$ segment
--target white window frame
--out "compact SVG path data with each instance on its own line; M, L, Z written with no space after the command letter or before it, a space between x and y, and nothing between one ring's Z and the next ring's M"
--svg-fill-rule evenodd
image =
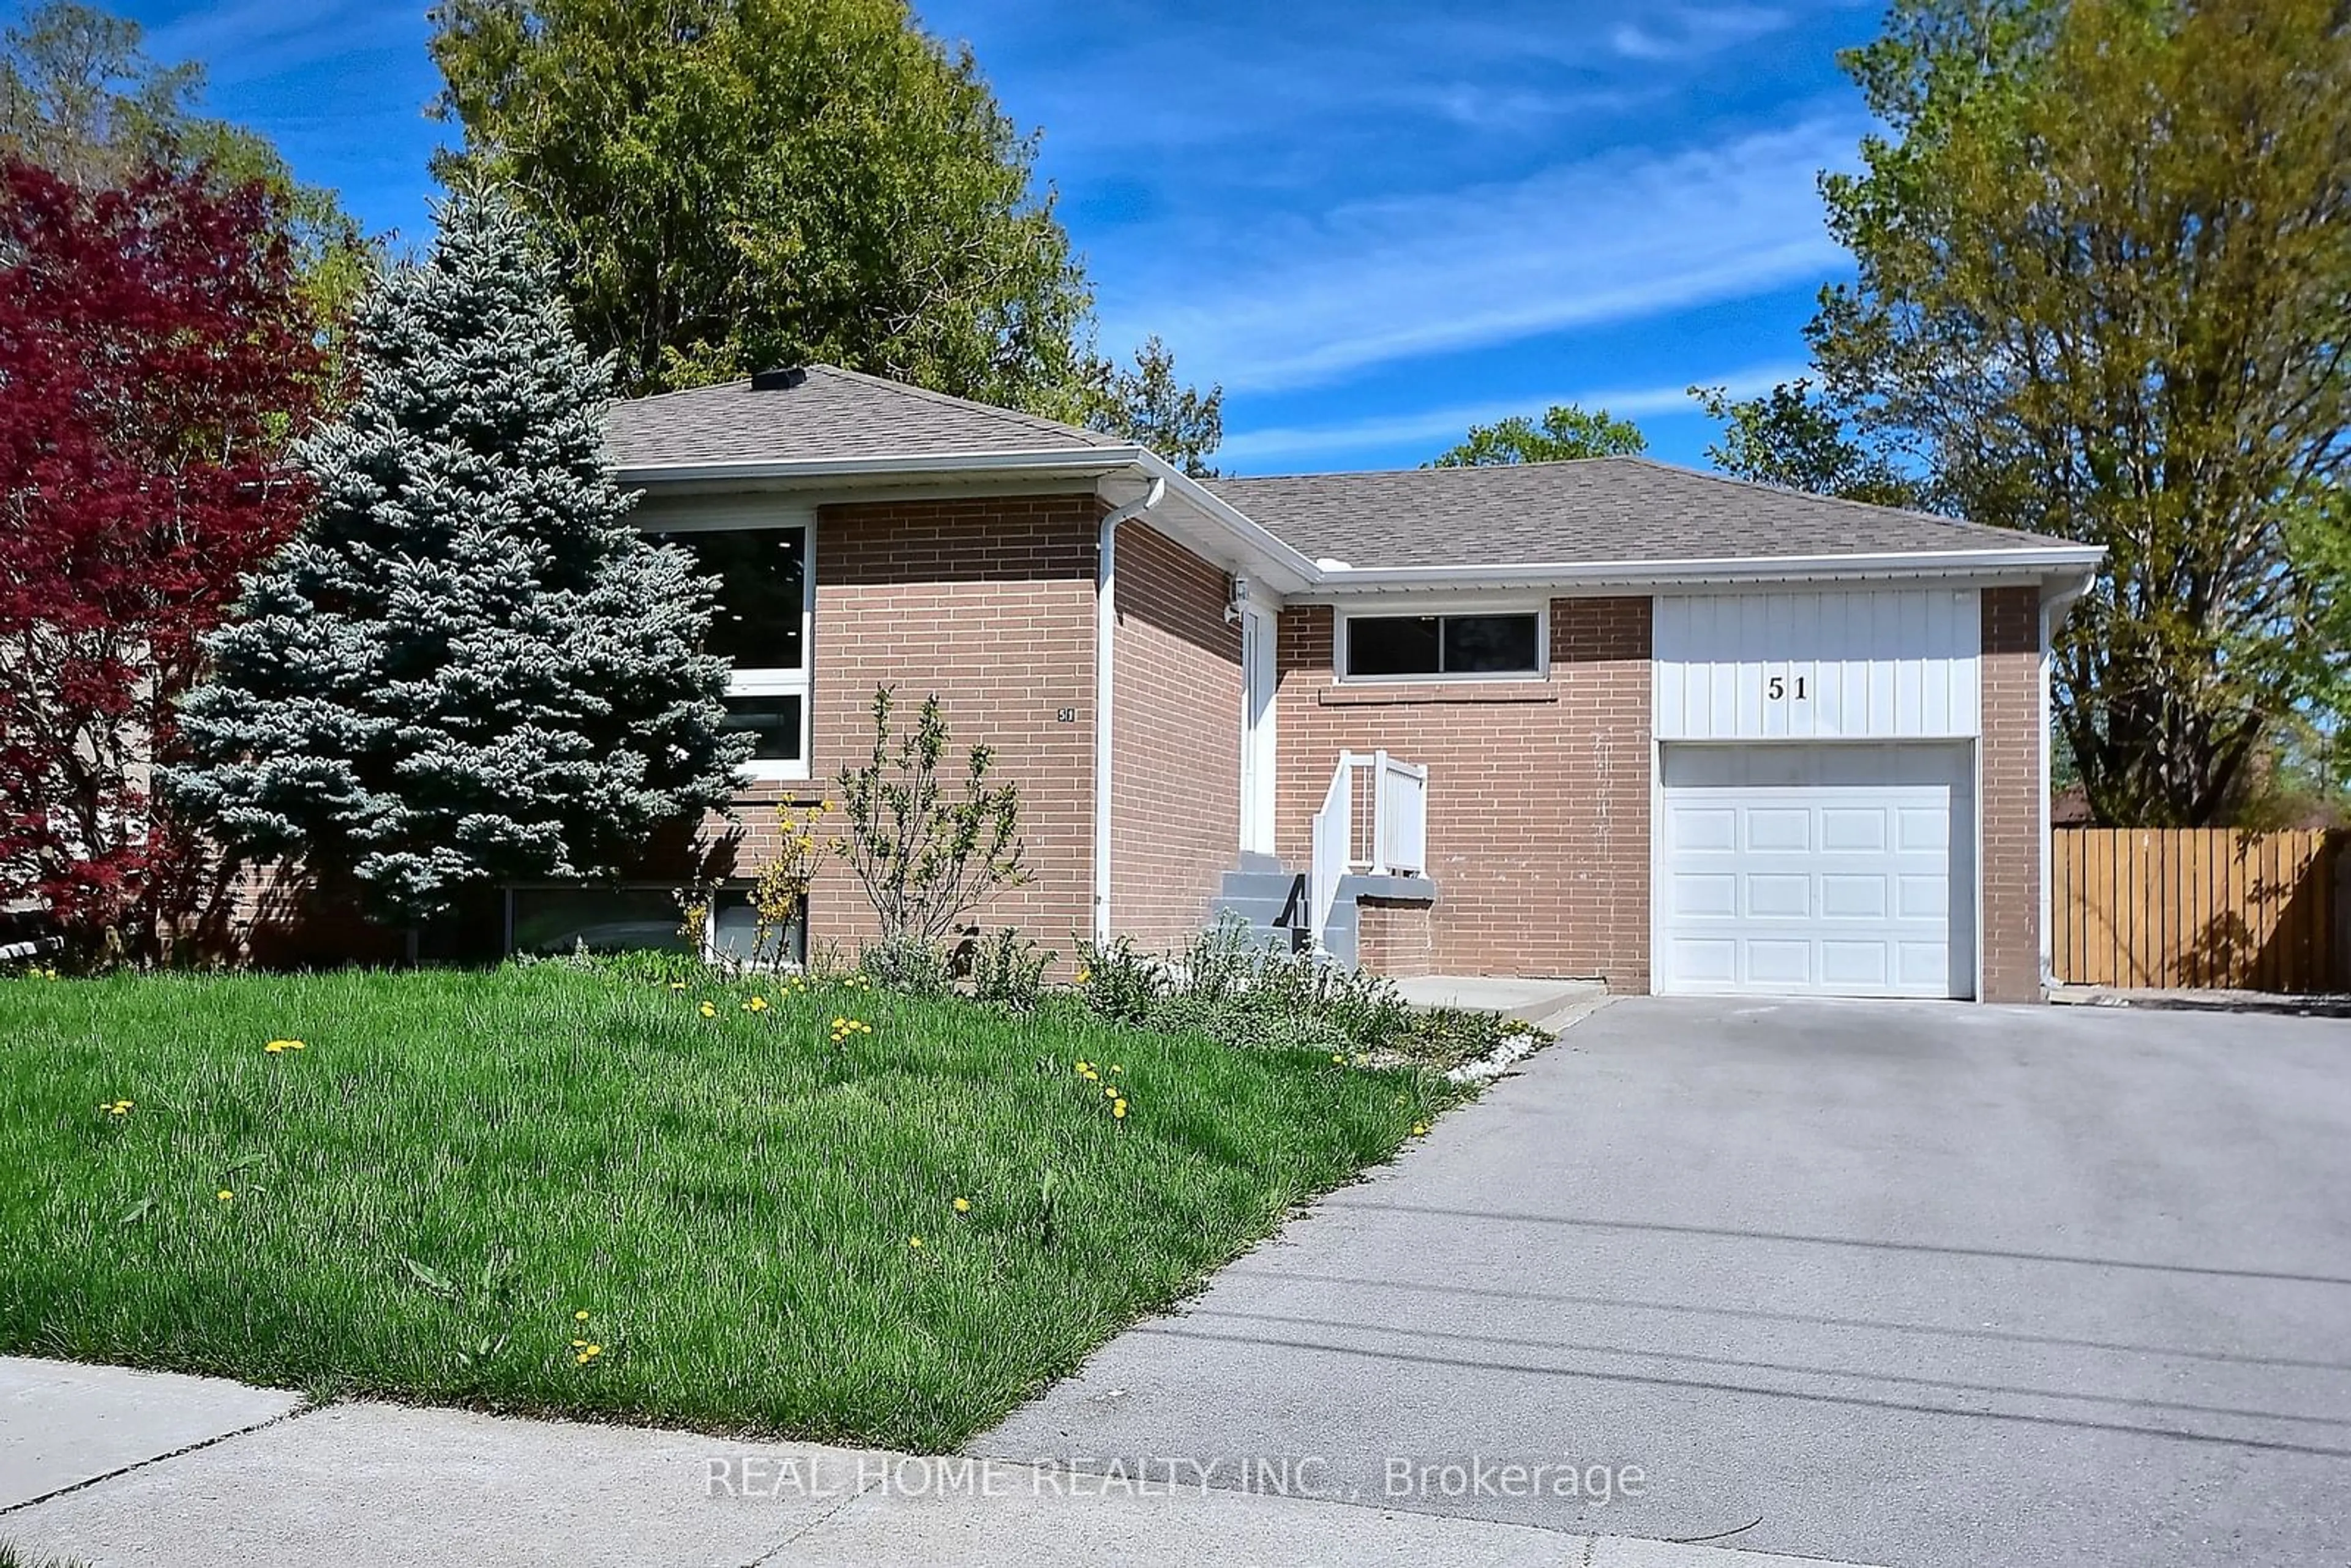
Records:
M1483 684L1547 680L1550 674L1550 603L1546 601L1468 601L1343 606L1336 611L1332 658L1334 677L1340 684L1353 685L1392 685L1433 684ZM1414 618L1450 619L1475 616L1531 615L1536 619L1536 664L1531 670L1365 675L1353 674L1349 668L1350 623L1356 620Z
M800 702L799 758L793 760L748 760L740 766L741 776L753 782L808 780L811 776L816 531L812 510L802 507L775 507L712 509L648 523L647 531L659 536L794 529L801 533L803 559L803 594L800 613L801 664L797 668L733 668L726 695L730 697L797 696Z

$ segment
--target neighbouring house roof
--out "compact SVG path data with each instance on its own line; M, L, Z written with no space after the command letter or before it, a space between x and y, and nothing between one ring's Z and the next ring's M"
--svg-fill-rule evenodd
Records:
M607 418L607 438L616 467L625 472L667 465L775 464L901 456L1000 455L1123 445L1116 438L1078 427L827 365L811 365L795 385L756 390L748 379L616 402Z
M2046 549L2056 541L2036 535L1749 483L1637 457L1606 457L1539 464L1207 480L1207 488L1309 558L1362 569L1696 560Z

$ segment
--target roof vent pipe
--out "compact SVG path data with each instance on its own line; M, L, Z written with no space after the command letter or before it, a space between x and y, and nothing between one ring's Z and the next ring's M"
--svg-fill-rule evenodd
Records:
M800 386L806 382L808 371L802 365L756 371L750 378L750 388L756 392L771 392L790 390Z
M1094 715L1092 915L1093 941L1107 946L1112 935L1111 912L1112 779L1114 756L1113 727L1116 567L1115 534L1121 524L1141 516L1161 503L1166 490L1165 477L1153 476L1142 497L1102 516L1098 541Z

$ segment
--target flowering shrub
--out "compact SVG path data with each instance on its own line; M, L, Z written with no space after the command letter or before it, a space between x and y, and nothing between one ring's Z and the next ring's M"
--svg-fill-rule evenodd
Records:
M747 896L754 918L753 939L748 951L714 950L708 940L714 890L707 887L692 889L679 895L685 915L680 932L694 953L712 952L720 968L732 972L778 969L791 959L789 933L805 910L810 891L828 848L818 835L834 803L829 800L798 810L789 804L778 807L781 832L779 852L758 870Z

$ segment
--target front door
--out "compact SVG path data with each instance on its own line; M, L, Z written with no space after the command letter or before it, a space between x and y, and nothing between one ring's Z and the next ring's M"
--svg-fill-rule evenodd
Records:
M1242 852L1270 855L1275 852L1275 622L1273 616L1246 610L1242 615L1242 667L1244 700L1241 758L1239 847Z

